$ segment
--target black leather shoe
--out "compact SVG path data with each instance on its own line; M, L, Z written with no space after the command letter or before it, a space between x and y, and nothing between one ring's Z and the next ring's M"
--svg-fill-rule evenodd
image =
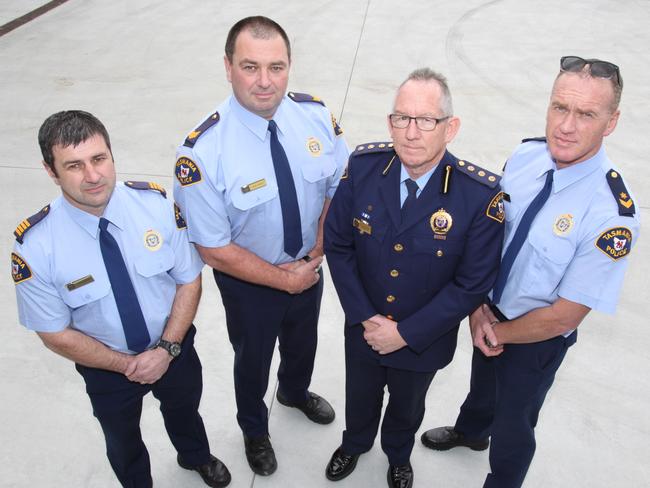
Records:
M387 476L388 486L391 488L412 488L414 475L410 463L402 466L389 466Z
M303 404L295 404L290 402L281 395L278 389L276 396L279 403L285 406L299 409L312 421L319 424L330 424L335 418L335 413L332 407L327 400L312 392L307 392L309 397L308 401Z
M339 481L351 474L354 470L356 466L359 454L349 456L344 453L340 447L333 453L333 454L326 468L325 473L328 480L335 481Z
M274 451L268 435L262 437L251 439L244 437L246 457L249 465L253 472L262 476L268 476L275 472L277 468L277 463Z
M185 469L197 471L208 486L216 488L226 487L231 482L231 475L226 466L218 459L212 455L210 455L210 462L199 466L191 466L184 463L178 454L177 459L178 465Z
M473 450L478 451L483 451L489 447L489 439L481 439L473 441L466 440L463 434L458 432L451 426L445 426L432 429L427 431L422 434L421 439L422 443L427 447L434 450L443 451L460 446L468 447Z

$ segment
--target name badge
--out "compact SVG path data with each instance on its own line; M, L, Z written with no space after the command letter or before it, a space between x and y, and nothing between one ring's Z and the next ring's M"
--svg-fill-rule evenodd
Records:
M241 188L242 193L248 193L255 190L265 187L267 184L265 179L261 179L243 186Z
M72 291L86 285L91 283L94 282L94 277L93 279L92 275L87 275L87 276L71 282L65 285L68 290Z

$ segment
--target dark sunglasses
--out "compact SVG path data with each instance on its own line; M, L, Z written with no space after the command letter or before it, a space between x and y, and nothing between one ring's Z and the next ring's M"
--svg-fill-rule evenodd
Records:
M560 61L561 71L570 72L579 72L583 70L585 66L589 66L589 71L592 76L607 79L614 79L618 86L622 87L623 83L620 73L619 67L615 64L597 59L586 59L576 56L563 56Z

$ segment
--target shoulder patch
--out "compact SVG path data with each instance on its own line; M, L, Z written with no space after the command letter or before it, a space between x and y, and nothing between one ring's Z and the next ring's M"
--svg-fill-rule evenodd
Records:
M125 185L130 188L138 190L150 190L155 191L161 194L165 199L167 194L165 189L160 185L156 183L152 182L134 181L125 181Z
M315 97L311 95L303 93L291 92L287 92L287 96L295 102L312 102L322 104L320 105L325 106L324 102L318 97Z
M11 267L12 277L15 284L19 284L32 278L32 274L31 270L25 260L16 253L12 252L11 255Z
M178 157L175 167L175 175L181 186L189 186L202 181L202 175L197 165L189 158L184 156Z
M180 208L177 204L178 203L174 202L174 211L175 215L176 225L178 229L185 229L187 226L186 222L183 217Z
M505 193L501 191L496 195L494 197L489 204L486 212L486 216L500 223L503 223L505 219L505 212L504 203Z
M473 179L491 188L495 188L500 181L501 177L487 170L475 165L459 159L456 163L456 168L461 172L467 175Z
M330 112L332 124L333 129L336 136L339 136L343 134L343 129L341 128L333 114Z
M363 144L356 147L350 156L355 156L365 154L384 152L390 152L394 151L392 142L375 142L373 143Z
M521 143L532 142L546 142L547 140L545 136L541 136L543 137L538 137L526 138L522 139Z
M42 220L48 215L50 209L50 205L48 204L35 214L22 221L16 228L14 232L14 237L15 235L17 241L21 244L23 243L24 234L35 225Z
M627 227L615 227L603 232L597 239L595 243L596 247L613 260L615 261L626 256L630 253L632 244L632 233Z
M197 127L193 131L189 133L185 140L183 145L187 147L193 148L196 142L203 133L218 122L220 118L219 114L220 113L216 112L211 115Z
M607 181L618 206L619 215L632 217L635 213L635 205L628 192L621 176L617 171L610 169L607 173Z

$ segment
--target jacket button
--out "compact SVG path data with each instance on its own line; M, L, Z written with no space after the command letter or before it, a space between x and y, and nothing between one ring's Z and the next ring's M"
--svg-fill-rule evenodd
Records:
M394 245L394 249L396 252L400 252L403 251L404 247L402 244L398 243Z
M390 276L394 278L399 276L399 274L398 270L394 269L390 271Z
M436 255L438 257L442 257L444 254L442 250L437 250Z
M393 303L396 299L396 297L392 295L388 295L386 298L386 301L389 303Z

